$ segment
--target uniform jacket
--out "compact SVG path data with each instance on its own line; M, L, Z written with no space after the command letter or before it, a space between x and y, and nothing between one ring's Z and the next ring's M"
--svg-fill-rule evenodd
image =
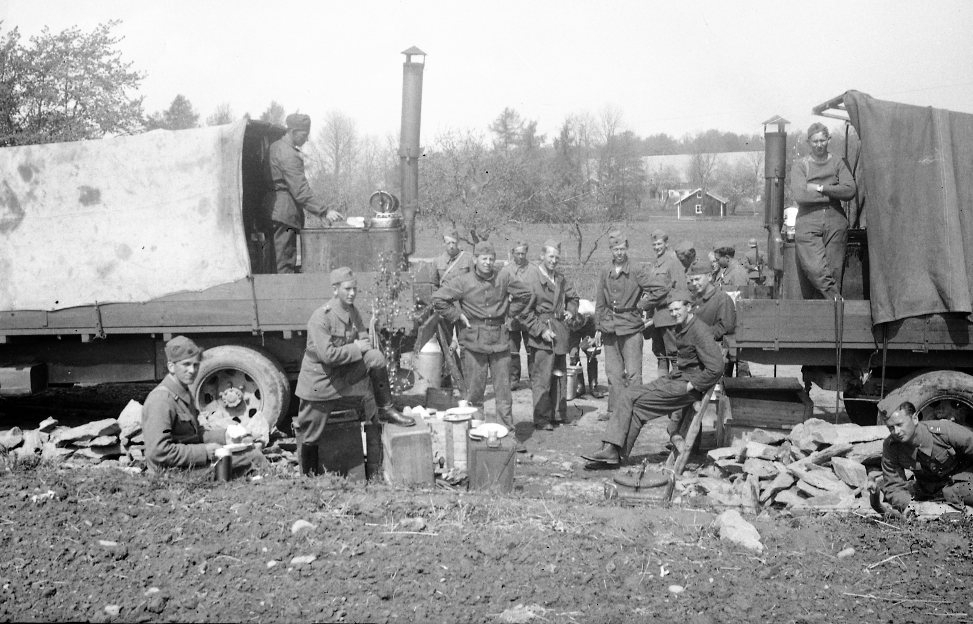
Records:
M675 369L668 374L670 378L689 381L697 391L704 392L719 381L723 374L725 361L719 344L713 340L712 329L693 315L683 328L674 327L671 331L675 339L677 350Z
M226 431L220 430L205 432L198 420L198 413L188 389L170 374L155 388L151 391L145 400L141 418L145 447L145 458L150 469L156 470L166 468L190 468L206 465L210 460L204 443L209 442L224 443Z
M696 318L702 321L711 328L714 338L717 342L724 342L724 336L735 333L736 319L735 306L732 299L722 289L713 287L707 294L697 297L695 314Z
M445 251L434 259L435 275L435 285L437 288L442 285L448 280L453 278L461 274L471 271L473 267L473 258L472 254L466 251L460 251L456 256L451 258Z
M518 319L528 332L527 347L553 352L559 355L568 354L569 331L563 319L564 310L577 314L579 298L562 274L556 271L550 277L539 265L532 265L530 271L526 272L524 281L529 296L529 300L524 310L518 315ZM554 345L541 339L541 334L549 327L556 333Z
M310 401L326 401L348 396L365 396L370 390L367 368L363 360L363 353L353 341L368 336L367 328L356 308L352 306L350 310L346 310L338 299L334 298L313 313L308 322L307 342L295 393L300 398Z
M296 229L303 228L305 220L305 211L322 217L326 212L323 202L314 195L306 179L303 156L299 148L294 145L289 134L285 134L282 138L271 144L269 152L269 163L275 192L268 195L269 210L271 220L285 224Z
M671 248L660 256L656 257L647 267L651 275L663 282L666 288L665 295L673 290L686 288L686 277L684 268ZM668 312L666 299L663 295L660 302L655 303L644 297L639 306L651 313L655 327L670 327L674 325L674 321Z
M513 272L495 271L488 277L481 276L474 269L450 279L433 294L432 300L435 310L445 319L456 326L459 342L465 348L477 353L496 353L509 352L508 315L512 309L515 313L522 310L526 301L526 285L515 278ZM465 314L472 326L464 327L459 320L460 313ZM512 307L511 295L517 298Z
M650 306L653 310L664 303L670 285L665 277L657 275L641 266L634 266L627 260L617 272L614 263L602 270L599 276L595 301L596 309L595 316L598 329L604 333L610 333L622 336L633 334L642 330L643 325L638 304L644 293L646 297L642 309Z
M973 476L967 472L973 470L973 431L952 421L937 420L919 422L916 429L916 437L911 444L899 442L889 435L883 443L882 466L884 481L883 490L888 501L896 508L901 510L907 507L912 498L905 475L905 470L912 470L915 476L916 494L921 498L933 497L954 480L972 480Z
M799 206L832 205L840 209L842 200L850 200L855 196L857 189L855 181L844 160L836 157L832 154L828 154L828 159L823 163L819 163L809 156L795 160L790 172L791 182L791 195L793 199ZM806 190L809 184L822 184L827 194Z
M525 276L531 269L532 265L528 262L521 266L510 260L500 270L501 273L509 273L511 277L523 284L525 283ZM510 331L517 332L523 331L524 329L520 322L517 320L516 313L511 313L508 325Z
M721 287L727 291L732 291L739 290L747 286L749 282L749 275L747 271L735 258L731 258L726 268L720 271L716 279L716 285Z

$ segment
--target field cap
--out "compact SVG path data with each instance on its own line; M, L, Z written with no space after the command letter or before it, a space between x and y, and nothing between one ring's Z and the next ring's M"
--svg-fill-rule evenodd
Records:
M491 242L487 241L479 241L474 247L474 256L487 255L491 255L496 256L495 248Z
M458 233L456 228L451 226L447 226L444 230L442 234L444 241L450 240L453 242L459 242L459 238Z
M621 230L616 229L608 232L609 246L614 247L623 245L627 246L628 242L625 236Z
M559 251L560 253L561 249L561 245L560 241L553 239L546 239L543 244L543 248L547 249L548 248L553 248Z
M678 289L671 291L667 299L667 305L675 302L692 302L693 298L689 291L684 289Z
M199 355L202 351L192 340L184 336L180 335L173 338L166 343L165 350L167 361L174 363Z
M290 129L310 131L311 120L309 116L305 114L294 113L286 117L285 122L287 128Z
M732 257L735 257L736 250L733 244L726 241L722 241L715 244L714 250L718 256L725 255Z
M341 267L330 271L330 281L332 285L337 285L347 281L351 281L355 279L353 272L349 267Z
M525 239L514 239L511 244L511 252L519 248L523 247L525 251L529 250L529 246Z
M691 266L687 272L687 275L710 275L714 272L711 263L707 260L697 259Z
M656 229L651 232L650 236L652 240L659 240L668 241L668 235L665 231L660 229Z
M695 251L694 243L689 240L683 240L676 245L674 249L677 253L687 253L691 251Z
M757 242L756 238L750 238L748 242L748 246L752 248L758 247L757 246Z

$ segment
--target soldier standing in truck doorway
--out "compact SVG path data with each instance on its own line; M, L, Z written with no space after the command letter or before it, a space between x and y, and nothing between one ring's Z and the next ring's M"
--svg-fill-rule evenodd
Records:
M520 354L522 344L526 347L528 336L524 328L514 316L510 321L509 339L511 359L510 372L511 388L515 390L521 378L522 370ZM510 261L500 270L509 274L523 283L526 273L532 268L528 258L529 250L528 243L524 240L517 240L512 243L510 254ZM527 361L528 372L531 366L532 356L528 348Z
M287 132L270 146L269 161L273 190L264 200L264 210L268 213L273 229L273 249L277 273L297 273L297 245L298 235L305 222L305 211L323 218L330 224L345 218L337 211L325 208L322 200L312 192L305 175L304 158L300 148L307 142L310 130L310 116L302 114L290 114L285 121Z
M299 447L300 465L303 474L316 474L319 470L317 450L325 435L325 427L331 412L343 409L362 409L367 421L377 417L381 421L402 426L413 426L415 420L401 414L393 406L391 388L384 355L372 345L367 328L354 304L358 290L357 281L350 268L342 267L331 272L330 278L334 291L332 299L313 312L308 322L307 341L295 392L300 401L298 414L293 423Z

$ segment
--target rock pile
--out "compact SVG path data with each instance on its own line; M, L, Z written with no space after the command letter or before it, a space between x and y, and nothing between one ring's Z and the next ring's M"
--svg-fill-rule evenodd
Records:
M889 431L885 426L834 425L819 419L810 419L793 427L789 433L756 429L734 446L709 450L708 455L713 464L704 468L697 477L684 479L682 483L691 494L695 487L717 504L747 508L755 511L769 505L795 509L849 510L869 508L867 483L878 476L883 442Z

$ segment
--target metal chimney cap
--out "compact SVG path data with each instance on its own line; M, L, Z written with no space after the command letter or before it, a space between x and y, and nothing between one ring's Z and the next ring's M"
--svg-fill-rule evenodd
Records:
M783 124L790 124L791 122L785 119L779 115L776 115L766 121L762 122L762 125Z
M424 56L427 54L414 45L408 49L400 53L408 56L415 55L420 55Z

